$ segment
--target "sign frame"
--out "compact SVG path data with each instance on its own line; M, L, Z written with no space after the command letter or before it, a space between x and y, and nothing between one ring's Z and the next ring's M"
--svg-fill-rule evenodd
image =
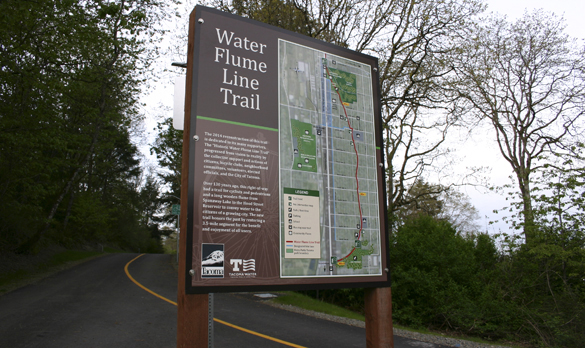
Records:
M186 73L191 79L192 89L185 94L190 100L191 112L184 117L189 117L190 129L188 149L189 156L184 156L183 161L188 160L188 184L187 207L185 271L184 275L186 294L201 294L219 292L232 292L298 290L363 287L367 288L390 287L388 231L381 110L377 58L252 20L198 5L195 10L197 20L194 33L194 43L193 54L188 57L192 71ZM209 179L201 180L202 148L216 144L206 142L205 134L213 134L207 130L241 122L255 124L258 129L265 129L267 138L274 137L274 121L265 116L265 109L273 110L278 101L274 98L264 98L278 83L274 59L258 55L274 49L274 37L369 65L371 69L375 140L377 169L380 236L381 275L342 276L317 278L278 277L273 279L257 281L255 279L229 282L225 285L217 283L220 278L218 268L214 268L215 276L205 280L212 284L192 281L202 270L203 258L202 235L211 233L203 230L201 216L202 185L213 183L214 174L204 174ZM209 96L209 90L218 91L213 79L208 78L210 71L224 63L222 59L229 58L234 51L249 55L240 57L248 60L248 69L239 69L235 73L222 66L223 74L220 78L220 89L229 82L244 81L248 95L235 97L237 89L220 93L215 105ZM230 50L224 46L208 46L210 37L201 37L208 27L215 23L221 23L222 29L216 28L216 40L223 38L225 44L230 35L240 40L240 46ZM232 264L222 259L222 267L229 265L235 270L244 265L245 258L231 259ZM208 116L214 112L233 119L223 121L213 120ZM279 238L276 252L280 255L282 244ZM205 255L207 264L212 262L213 256ZM204 244L224 244L220 240ZM257 56L253 66L250 61ZM251 74L243 80L245 73ZM279 226L278 233L280 239L281 230ZM235 115L228 114L231 109ZM278 201L281 193L279 186Z

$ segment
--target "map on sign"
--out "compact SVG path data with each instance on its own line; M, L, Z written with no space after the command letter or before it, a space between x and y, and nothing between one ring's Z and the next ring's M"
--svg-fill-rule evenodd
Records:
M279 40L279 115L281 212L281 277L315 277L377 275L382 274L380 235L380 223L371 66L287 41Z

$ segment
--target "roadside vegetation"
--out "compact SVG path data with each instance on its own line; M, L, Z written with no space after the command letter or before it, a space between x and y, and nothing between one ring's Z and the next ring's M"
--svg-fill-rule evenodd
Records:
M88 250L68 250L61 248L50 247L33 256L27 255L5 254L0 257L0 295L26 285L37 281L54 273L70 267L79 263L102 255L105 253L117 252L121 251L110 248L103 248L105 252Z
M135 143L143 116L139 97L149 76L149 66L162 32L157 27L165 13L165 2L154 0L116 1L42 1L4 1L0 3L0 21L4 29L0 33L0 195L0 253L34 255L53 245L73 249L99 243L134 252L162 252L161 238L163 233L155 216L161 204L159 200L160 186L154 175L141 167L141 156Z

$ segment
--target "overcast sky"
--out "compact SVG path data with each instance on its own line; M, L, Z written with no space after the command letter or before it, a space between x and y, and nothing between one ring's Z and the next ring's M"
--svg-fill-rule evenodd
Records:
M541 8L549 12L553 12L560 16L564 17L567 23L567 33L574 37L585 39L585 21L582 19L585 12L585 0L487 0L488 12L496 12L507 15L510 21L521 16L525 10L530 11Z

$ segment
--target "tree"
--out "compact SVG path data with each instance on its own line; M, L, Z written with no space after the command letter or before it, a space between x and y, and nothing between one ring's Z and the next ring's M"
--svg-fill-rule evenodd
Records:
M479 217L478 211L470 201L469 196L453 188L443 192L441 196L443 203L443 208L439 217L450 222L451 224L458 232L469 235L476 234L481 230L480 226L476 222Z
M532 341L537 345L556 347L580 347L585 337L583 330L585 313L585 286L583 278L585 271L585 235L583 231L585 212L583 204L585 182L582 169L577 171L548 170L543 173L541 184L533 187L533 202L535 223L536 227L529 246L510 235L503 242L504 252L499 265L498 288L501 299L514 314L501 325L502 332L507 332L519 339Z
M458 124L461 110L457 103L457 96L447 88L452 77L453 62L459 52L460 38L465 35L473 18L483 11L481 3L474 1L404 1L392 14L386 35L387 39L379 43L373 52L380 57L382 69L380 73L385 139L385 151L388 176L388 208L390 214L394 214L404 206L409 204L408 187L423 178L429 170L436 169L441 159L448 162L450 151L443 146L450 130ZM452 181L441 187L446 190L454 183Z
M554 167L545 168L539 181L540 185L533 188L534 213L535 223L538 227L533 245L528 255L523 255L526 259L538 265L537 274L533 275L534 283L539 291L535 296L545 297L546 301L538 301L543 305L533 309L533 327L545 344L555 343L560 346L580 346L585 338L582 328L585 324L585 261L585 169L582 154L583 144L579 144L574 149L579 152L574 158L563 156L562 168Z
M263 0L259 1L239 0L233 0L229 6L222 6L218 8L237 15L246 17L278 27L297 32L312 37L320 35L320 28L310 12L296 1L286 0Z
M438 184L431 184L419 179L412 184L408 189L405 195L404 204L395 212L394 217L395 228L399 226L409 219L413 219L420 216L428 216L437 220L448 221L457 232L472 235L478 232L479 228L475 222L479 216L476 209L469 201L469 197L458 191L453 187L448 187Z
M538 293L532 296L547 299L539 302L541 306L532 309L534 330L538 333L545 344L555 343L559 346L580 346L585 338L582 328L585 324L585 282L583 278L585 270L585 172L583 167L571 170L547 170L543 175L543 187L534 188L534 216L537 230L529 255L523 255L526 259L538 265L537 272L533 277Z
M157 159L162 171L158 174L169 191L169 194L165 195L159 199L170 209L170 205L177 202L176 197L181 197L181 181L183 131L175 129L172 124L173 122L172 118L167 118L162 122L158 122L157 127L158 133L155 142L151 148L151 154L156 154ZM163 219L170 223L176 216L169 214L164 215Z
M564 23L552 14L538 11L526 15L513 24L499 17L488 18L470 38L460 57L457 73L460 81L457 85L459 95L465 99L471 112L479 119L487 121L491 126L501 155L512 167L522 202L523 235L528 244L533 240L536 232L532 192L533 192L531 176L547 163L547 157L563 149L567 144L568 139L579 135L580 120L585 110L585 58L582 47L563 33Z
M3 29L0 38L0 91L0 165L2 169L0 176L0 238L4 241L1 246L24 253L33 252L40 241L51 229L56 236L56 229L74 228L71 224L80 222L79 216L100 216L99 223L109 223L114 215L105 198L119 197L117 189L122 187L136 191L135 183L140 173L135 147L130 140L130 127L139 120L138 94L151 53L145 46L157 34L156 23L164 13L161 1L153 0L92 1L40 1L35 2L0 1L0 18ZM131 206L130 198L121 205Z
M328 1L322 0L267 0L258 2L234 1L211 1L211 5L232 13L242 15L361 52L379 57L380 61L379 73L382 99L388 193L388 207L391 214L410 203L406 200L408 187L424 177L425 172L438 165L439 159L445 159L449 152L444 146L448 131L458 123L461 109L456 102L458 96L448 87L454 67L452 63L460 50L460 44L475 16L485 9L479 0L393 0L389 1L369 0Z
M443 186L436 184L431 184L421 180L416 180L408 189L405 199L406 204L405 204L395 213L399 221L404 221L410 218L415 218L418 216L428 216L434 218L439 218L443 211L444 203L441 199L441 194L446 190Z

